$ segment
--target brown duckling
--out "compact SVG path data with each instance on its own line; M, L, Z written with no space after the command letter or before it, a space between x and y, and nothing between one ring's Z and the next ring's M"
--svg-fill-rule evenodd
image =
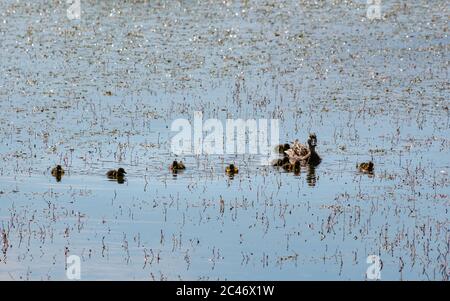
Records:
M169 168L171 171L176 172L180 170L184 170L186 168L182 161L179 162L175 160L170 166Z
M51 172L52 176L54 176L56 178L57 182L61 181L61 179L65 172L61 165L58 165L52 169Z
M225 168L227 169L225 170L227 174L237 174L239 171L237 167L233 164L231 164Z
M283 144L281 144L277 146L276 145L275 151L281 154L282 154L286 153L284 152L290 149L291 148L289 144L287 143Z
M289 163L289 158L286 156L281 159L275 159L272 163L273 166L280 167L287 163Z
M361 172L368 173L373 173L374 169L374 163L371 161L367 162L361 163L358 165L357 163L357 167Z
M120 168L116 170L109 170L106 174L109 179L123 180L123 179L127 173L126 172L123 168Z
M296 161L294 164L292 169L295 175L299 175L301 170L301 163L300 161Z
M297 174L300 173L301 167L301 162L298 160L293 163L287 162L289 163L286 163L282 166L285 171L290 172L292 171Z

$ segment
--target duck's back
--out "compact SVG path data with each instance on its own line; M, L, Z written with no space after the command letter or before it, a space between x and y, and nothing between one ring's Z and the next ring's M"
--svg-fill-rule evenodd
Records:
M309 151L309 149L307 146L300 143L296 141L292 146L291 148L284 152L290 157L288 158L293 158L297 159L299 158L307 155Z
M117 171L115 170L111 170L106 173L107 177L113 178L117 176Z
M322 159L321 158L316 152L312 152L314 153L311 153L311 156L308 163L315 165L316 165L320 164Z
M62 175L64 174L64 170L60 169L59 169L55 167L55 169L54 167L51 171L51 173L53 176Z

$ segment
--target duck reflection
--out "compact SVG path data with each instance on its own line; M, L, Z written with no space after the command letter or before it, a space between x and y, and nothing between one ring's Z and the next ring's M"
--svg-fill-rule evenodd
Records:
M315 171L316 168L315 167L313 164L308 164L307 169L308 167L306 179L309 186L314 187L316 184L317 179Z

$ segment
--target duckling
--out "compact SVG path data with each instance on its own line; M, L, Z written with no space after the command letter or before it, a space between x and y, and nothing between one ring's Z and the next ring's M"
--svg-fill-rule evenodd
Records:
M57 182L61 181L61 179L65 172L61 165L58 165L52 169L51 172L52 176L54 176L56 178Z
M280 167L287 163L289 163L289 159L286 155L285 157L282 158L284 159L275 159L272 163L273 166Z
M285 171L289 172L294 171L294 173L299 174L301 169L301 162L298 160L293 163L289 162L286 163L282 166Z
M290 171L291 169L292 164L288 162L284 164L283 163L282 168L286 171Z
M296 161L294 164L292 169L295 175L299 175L301 170L301 163L300 161Z
M281 144L277 146L276 145L275 151L281 154L282 154L286 153L284 152L290 149L291 148L289 144L287 143L283 144Z
M126 172L123 168L119 168L118 170L109 170L106 174L109 179L115 179L119 181L119 180L123 182L123 180L125 176Z
M233 164L231 164L225 168L227 169L225 170L227 174L237 174L239 171L237 167Z
M373 173L374 167L374 163L371 161L367 162L367 163L365 162L358 165L357 163L357 167L361 172L368 173Z
M170 166L169 169L174 172L176 172L180 170L184 170L185 168L185 166L182 161L179 162L175 160Z

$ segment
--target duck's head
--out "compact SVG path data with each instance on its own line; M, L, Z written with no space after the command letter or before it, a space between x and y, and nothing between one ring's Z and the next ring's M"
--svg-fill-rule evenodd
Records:
M313 133L312 132L309 136L308 143L309 147L314 148L317 146L317 138L315 134Z
M235 167L234 164L230 164L229 167L230 170L233 171L234 171Z
M122 175L126 174L126 172L123 168L119 168L117 171L117 172L119 176Z
M372 161L369 161L368 164L368 168L369 170L373 170L374 164Z
M61 165L57 165L56 168L57 171L62 171L62 166Z
M283 147L284 148L284 152L285 151L290 149L290 145L287 143L285 143Z

